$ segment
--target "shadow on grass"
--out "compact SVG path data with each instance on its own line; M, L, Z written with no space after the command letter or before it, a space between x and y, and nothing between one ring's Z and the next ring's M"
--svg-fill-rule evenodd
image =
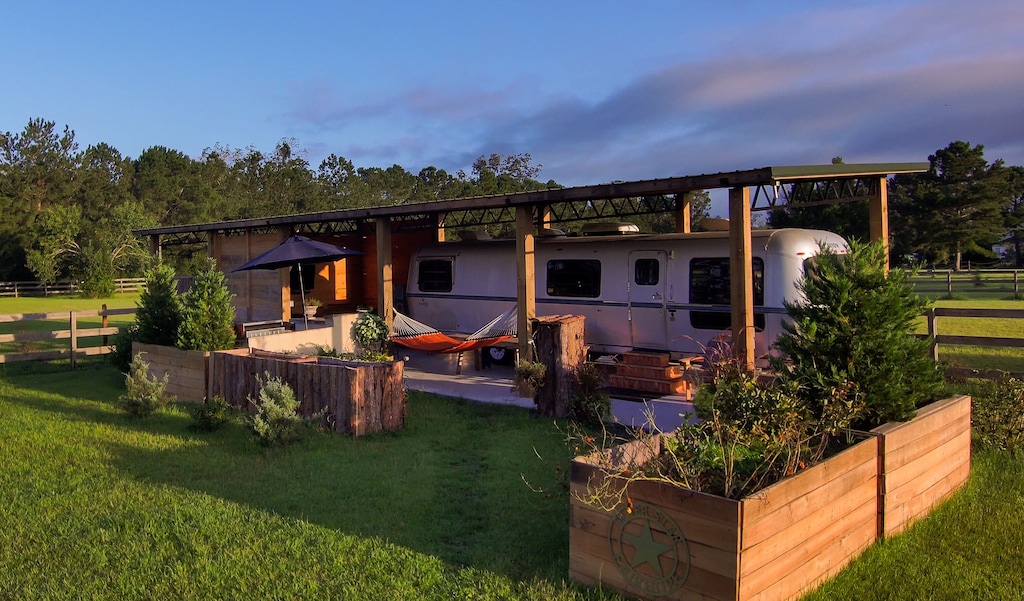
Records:
M159 451L122 447L112 449L114 466L139 480L186 487L225 499L363 537L376 537L461 566L470 566L520 579L563 579L568 571L568 499L564 490L551 499L527 487L524 477L549 489L558 487L554 465L537 458L534 447L545 447L548 457L567 454L553 425L532 418L522 409L472 405L463 401L410 393L408 424L404 431L355 439L328 433L312 433L298 444L286 448L262 449L239 420L223 431L198 436L207 444Z
M327 432L311 432L302 442L285 448L264 449L256 443L241 415L216 433L200 433L191 429L191 419L179 408L142 419L128 419L113 403L123 391L122 378L111 366L91 372L62 372L58 378L42 374L8 379L12 384L46 394L23 402L26 406L137 432L143 436L171 436L185 443L129 444L123 436L106 442L110 465L133 480L185 488L360 537L374 537L438 558L456 566L468 566L522 580L564 581L568 570L568 496L561 479L570 454L552 421L534 418L526 409L480 404L410 391L406 429L356 439Z

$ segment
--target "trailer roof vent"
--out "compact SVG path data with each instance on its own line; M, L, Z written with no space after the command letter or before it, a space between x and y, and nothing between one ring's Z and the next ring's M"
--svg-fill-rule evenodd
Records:
M635 234L640 232L638 226L632 223L618 222L599 222L584 224L581 229L582 236L599 236L618 235Z
M549 237L565 237L566 235L564 231L560 229L546 228L541 228L538 233L538 237L548 238Z

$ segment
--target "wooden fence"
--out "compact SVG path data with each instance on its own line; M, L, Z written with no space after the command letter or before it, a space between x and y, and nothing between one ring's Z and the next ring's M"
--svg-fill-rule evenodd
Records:
M12 281L8 282L0 282L0 297L31 297L78 294L80 290L78 284L69 281L49 283L33 281ZM141 292L146 282L145 278L120 278L115 280L115 292L120 294Z
M956 295L980 298L1020 298L1022 284L1024 284L1024 271L1008 269L978 269L965 271L939 270L921 270L908 279L918 294L934 297L952 297Z
M1024 338L976 336L965 336L941 335L938 331L938 317L976 318L1019 319L1024 319L1024 309L984 309L962 308L931 308L926 313L928 332L927 336L931 341L931 350L933 359L938 360L939 344L970 346L1006 347L1024 348Z
M0 335L0 343L25 343L67 340L67 344L62 348L55 348L49 344L47 348L34 351L0 354L0 363L9 363L23 361L48 360L69 358L72 368L77 367L77 357L107 354L111 352L111 348L108 344L108 337L118 333L119 328L109 326L108 317L114 315L130 315L136 312L135 308L117 309L107 309L105 304L101 310L0 315L0 323L12 323L62 320L68 324L68 329L33 331L22 331ZM80 319L101 317L101 326L97 328L82 328L77 324ZM83 340L102 337L99 345L83 345Z

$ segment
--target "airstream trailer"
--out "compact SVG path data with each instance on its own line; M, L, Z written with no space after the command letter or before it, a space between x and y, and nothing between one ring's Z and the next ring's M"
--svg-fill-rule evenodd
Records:
M575 314L585 316L585 340L594 353L620 353L635 349L667 351L675 355L702 354L710 341L731 327L729 238L727 231L666 234L634 234L615 229L615 235L537 236L535 252L536 314ZM435 243L421 247L413 253L404 300L410 317L443 331L461 333L473 332L517 302L515 244L513 240L471 240ZM843 252L847 242L836 234L819 230L783 229L752 231L755 352L762 356L780 333L785 314L784 301L799 301L798 280L803 276L805 262L816 254L821 242ZM502 361L505 350L492 347L492 358Z

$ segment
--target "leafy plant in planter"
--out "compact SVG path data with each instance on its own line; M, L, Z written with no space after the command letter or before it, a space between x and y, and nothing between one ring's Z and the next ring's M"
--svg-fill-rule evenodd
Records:
M604 391L605 379L601 370L591 363L585 363L574 373L574 391L570 401L571 413L574 419L591 426L600 425L611 413L611 404L608 394Z
M372 312L360 312L360 316L353 325L353 338L361 346L363 356L371 353L378 361L382 357L387 357L383 360L390 360L391 356L384 351L383 347L389 336L389 328L384 318Z
M889 421L904 421L914 416L915 408L939 397L941 390L941 375L928 353L928 342L914 337L915 322L929 303L915 294L903 271L886 272L886 247L879 243L865 244L852 241L845 256L826 246L820 249L813 266L797 285L806 297L802 303L786 303L791 321L774 345L783 355L772 363L781 375L798 383L800 395L819 419L829 411L827 403L835 391L855 386L851 393L865 406L854 422L855 427L868 429Z
M519 362L515 369L513 379L513 391L525 398L535 398L542 387L544 383L546 375L546 367L545 363L524 360Z
M235 343L234 322L235 312L231 302L233 295L228 291L223 273L216 269L215 261L211 259L207 264L207 268L196 276L192 286L182 299L183 304L181 323L178 329L176 344L180 349L210 351L232 349Z

